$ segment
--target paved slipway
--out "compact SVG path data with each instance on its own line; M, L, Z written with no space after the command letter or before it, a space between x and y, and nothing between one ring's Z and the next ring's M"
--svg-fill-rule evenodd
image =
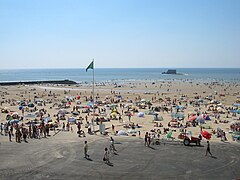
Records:
M11 179L22 179L26 180L35 179L54 179L58 180L63 179L136 179L240 179L240 144L219 143L211 144L212 153L216 157L205 156L206 145L203 141L203 147L191 146L187 147L179 143L169 143L158 145L154 145L150 148L144 146L143 139L136 137L115 137L117 153L110 156L110 160L112 164L108 165L103 162L103 158L104 148L109 145L109 137L105 137L96 135L88 136L86 139L78 137L70 133L61 132L55 136L47 139L33 140L30 139L28 143L23 142L19 144L14 142L7 142L5 137L0 137L1 144L0 147L0 180ZM90 160L83 158L83 144L84 140L88 140L89 144L89 148Z

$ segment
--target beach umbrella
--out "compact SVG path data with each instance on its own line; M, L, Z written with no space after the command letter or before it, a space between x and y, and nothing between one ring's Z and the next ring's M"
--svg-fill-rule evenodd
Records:
M172 134L172 131L169 131L168 135L167 133L167 138L171 138Z
M9 121L11 125L12 124L15 123L19 123L19 120L18 119L14 119Z
M206 131L202 131L201 133L202 137L207 138L205 139L210 140L211 138L211 134L210 133Z
M144 117L144 113L143 112L139 112L137 116L140 117Z

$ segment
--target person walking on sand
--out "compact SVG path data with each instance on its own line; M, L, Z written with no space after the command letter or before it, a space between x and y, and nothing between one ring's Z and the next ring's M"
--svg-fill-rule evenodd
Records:
M108 163L110 163L109 157L109 153L108 148L105 148L104 154L103 161L105 161L106 165Z
M12 142L11 138L12 136L10 129L8 132L9 137L9 141Z
M145 133L145 139L144 137L145 142L145 146L148 146L148 132Z
M210 151L210 144L208 140L207 142L207 147L205 156L207 156L208 152L211 156L212 158L212 153Z
M89 155L87 154L88 150L88 146L87 141L85 141L84 148L84 158L89 158Z
M131 114L129 112L128 117L130 123L131 121Z

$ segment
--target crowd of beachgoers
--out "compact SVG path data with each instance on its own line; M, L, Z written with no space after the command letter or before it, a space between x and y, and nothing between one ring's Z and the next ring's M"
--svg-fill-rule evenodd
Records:
M33 85L26 85L4 86L0 87L0 93L1 97L0 104L1 111L0 128L1 137L2 141L14 141L19 142L23 141L27 142L31 139L38 139L53 136L60 132L71 132L72 136L87 137L90 135L98 134L115 136L144 137L148 134L149 144L154 144L157 140L162 139L178 140L181 133L185 133L188 136L193 136L203 139L207 139L211 141L221 141L238 142L240 135L240 105L239 84L235 83L210 83L176 82L165 81L161 82L130 82L119 85L117 83L95 86L94 97L91 84L69 85L55 85L51 84Z

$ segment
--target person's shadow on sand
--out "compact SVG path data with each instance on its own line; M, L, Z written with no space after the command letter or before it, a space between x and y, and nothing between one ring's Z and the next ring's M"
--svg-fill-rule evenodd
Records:
M89 157L84 158L89 161L94 161Z
M155 150L157 149L151 146L147 146L151 149Z
M206 156L214 159L217 159L217 157L215 156Z
M216 159L218 158L215 156L211 156L211 158Z
M107 164L109 166L113 167L114 166L113 163L109 162L104 163Z

